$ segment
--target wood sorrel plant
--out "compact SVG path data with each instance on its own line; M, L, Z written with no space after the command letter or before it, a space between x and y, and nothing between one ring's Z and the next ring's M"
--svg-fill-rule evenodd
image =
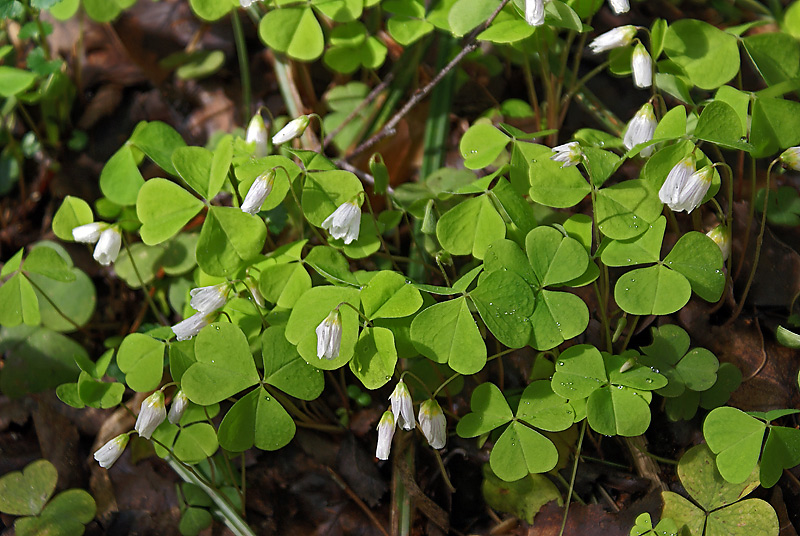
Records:
M141 408L136 428L180 474L212 496L230 525L247 532L238 512L195 466L217 455L285 447L300 426L325 430L343 423L322 421L298 402L318 399L328 381L344 392L334 371L369 390L394 391L390 404L380 394L377 457L385 460L400 433L439 450L459 438L481 438L493 477L512 482L574 462L571 481L562 490L568 506L583 438L588 433L631 438L647 432L658 395L670 420L691 419L700 409L711 411L702 428L717 474L689 492L696 497L707 486L739 486L744 482L773 486L783 471L800 463L800 439L794 428L772 424L795 410L749 414L723 406L743 378L737 368L694 344L685 330L666 321L653 328L650 345L631 347L639 320L678 313L693 297L715 304L727 295L733 304L730 322L742 311L758 262L767 214L764 209L752 267L744 290L732 290L730 252L734 173L728 162L748 162L751 179L767 162L766 193L777 162L796 169L800 127L800 104L783 96L796 89L800 70L797 28L745 36L757 22L722 30L698 20L654 21L649 28L623 24L599 34L590 26L603 2L510 0L404 1L313 1L306 3L242 2L266 46L278 55L275 66L285 95L292 95L286 62L317 60L340 74L381 68L388 49L377 36L383 29L411 55L433 34L464 39L458 54L442 53L442 70L395 112L397 87L387 89L393 78L410 77L400 68L370 91L357 81L329 92L327 116L304 115L297 102L286 102L294 117L280 130L257 115L245 135L225 133L207 147L187 146L178 132L162 122L141 122L103 168L96 209L78 197L67 197L53 219L53 233L64 241L98 242L101 262L133 288L141 288L159 326L129 334L94 363L82 349L75 354L81 376L58 387L58 396L71 406L108 408L123 403L125 388L150 395ZM425 145L434 148L445 140L452 76L460 61L479 47L504 57L521 76L530 102L506 102L474 122L459 140L464 169L446 168L435 150L425 157L419 182L391 187L382 156L374 154L367 173L350 161L373 150L427 94L443 110L431 110ZM43 244L15 255L2 269L0 324L70 332L87 324L92 314L72 303L87 280L58 245ZM585 85L606 68L639 90L626 129ZM699 536L714 513L685 509L675 494L665 496L665 527L684 528ZM515 352L534 362L521 390L503 389L502 356ZM733 534L778 533L774 510L759 504L756 520L743 519ZM209 21L230 15L242 39L236 3L191 1L197 15ZM561 129L573 101L579 101L605 129ZM463 377L474 377L469 412L454 413L452 385ZM106 467L119 459L127 434L103 447L95 457ZM101 232L123 237L119 257L99 245ZM740 73L742 57L752 63L761 79L745 88ZM146 157L162 169L164 176L145 180L138 168ZM125 383L110 381L105 373L114 359ZM522 116L537 126L531 133L509 123ZM784 18L764 8L761 21ZM627 2L615 1L613 11L628 12ZM380 109L382 90L395 102ZM633 529L653 530L648 517ZM164 396L174 404L167 421ZM556 438L570 448L559 452Z

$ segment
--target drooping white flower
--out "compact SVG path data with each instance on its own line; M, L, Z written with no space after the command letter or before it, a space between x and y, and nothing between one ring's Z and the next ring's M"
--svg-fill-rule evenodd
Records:
M730 230L724 225L719 225L707 232L707 236L713 240L719 247L722 253L723 261L726 261L730 255L731 249L731 237Z
M107 266L114 262L117 258L121 247L122 237L119 231L116 227L110 226L101 233L97 242L93 255L94 259L101 265Z
M681 160L672 168L659 191L659 199L664 203L671 207L678 204L684 185L691 174L695 172L694 158L690 155Z
M644 46L639 42L633 50L631 63L633 80L635 85L639 88L648 88L652 86L652 71L653 67L651 57Z
M138 417L134 427L139 436L149 440L151 435L166 418L167 414L164 403L164 394L159 390L147 397L142 403Z
M94 458L102 468L109 469L117 461L124 451L129 440L129 434L121 434L107 442L94 453Z
M376 457L381 460L387 460L389 456L393 437L395 430L395 421L393 413L390 411L385 411L377 426L378 433L378 437L376 449Z
M437 401L432 398L423 402L420 407L418 418L423 433L431 447L438 449L444 448L446 441L446 419L442 410Z
M779 157L782 164L786 167L796 171L800 171L800 146L794 146L796 147L791 147L785 150Z
M616 15L627 13L630 9L629 0L609 0L609 4L611 8Z
M254 155L257 157L262 157L268 155L268 132L263 118L259 112L251 118L246 131L246 143L255 143L255 150ZM247 7L253 2L250 0L247 6L244 5L246 0L241 0L243 7Z
M412 398L406 385L401 379L389 398L394 416L398 425L405 430L413 430L415 427L415 420L413 410Z
M272 143L275 145L279 145L289 141L302 135L308 126L310 121L310 115L303 115L291 121L272 137Z
M180 388L173 397L169 412L167 417L169 422L176 425L178 424L188 406L188 398Z
M95 222L86 224L72 229L72 234L75 241L83 243L94 243L98 241L102 232L108 227L108 224L101 222Z
M330 312L328 316L318 325L315 331L317 336L317 352L318 358L334 359L339 356L342 334L341 314L337 308Z
M543 25L545 16L544 9L544 0L525 0L525 19L528 25L536 27Z
M646 103L637 112L628 124L623 140L624 146L629 150L641 143L645 143L652 140L657 124L653 108L650 103ZM651 146L641 150L639 154L645 157L650 156L654 148Z
M343 239L346 245L358 239L359 235L361 218L361 211L358 205L353 201L349 201L342 204L329 216L322 222L322 228L328 230L333 238L338 239Z
M190 339L196 335L211 322L211 313L199 312L171 327L172 330L175 334L178 341L181 341Z
M271 193L276 175L275 169L273 168L259 175L253 182L240 207L242 211L251 214L255 214L261 210L261 207L268 196Z
M562 168L573 166L578 164L582 158L582 152L579 142L570 142L551 148L554 153L551 157L551 160L562 162Z
M242 8L246 8L249 7L258 0L239 0Z
M678 196L677 201L669 206L674 211L685 211L690 214L696 207L700 205L710 186L713 175L713 167L709 165L691 174L686 180Z
M632 25L625 25L610 30L596 37L589 45L593 53L597 54L603 52L616 48L622 47L630 44L636 33L636 27Z
M196 288L189 291L191 296L190 305L194 310L204 313L210 313L224 306L227 301L227 297L229 286L226 282L221 284Z

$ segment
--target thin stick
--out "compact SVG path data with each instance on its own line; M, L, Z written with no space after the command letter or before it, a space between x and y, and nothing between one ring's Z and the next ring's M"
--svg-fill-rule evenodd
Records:
M563 536L567 521L568 513L571 500L573 494L577 471L583 440L585 436L587 421L585 418L582 423L578 443L576 449L574 462L567 496L565 504L565 509L559 536Z
M324 150L342 130L362 111L374 101L380 93L382 93L393 81L395 76L393 72L389 72L386 76L379 84L375 86L372 90L341 123L341 124L334 129L324 138L323 145Z
M471 32L467 39L467 43L461 51L425 86L416 93L386 124L381 130L356 148L347 158L351 159L371 148L384 138L394 134L397 125L418 103L422 101L443 78L460 63L463 58L477 48L478 44L476 40L477 35L487 28L510 0L504 0L486 21Z
M381 523L370 509L350 488L338 474L330 467L326 466L327 471L336 484L354 501L376 527L384 536L390 536Z

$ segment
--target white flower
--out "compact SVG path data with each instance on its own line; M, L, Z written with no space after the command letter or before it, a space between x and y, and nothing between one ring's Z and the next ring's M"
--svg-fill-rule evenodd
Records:
M413 430L415 427L415 417L414 419L412 400L408 388L404 382L400 380L389 398L391 403L392 411L399 426L406 430Z
M545 16L544 9L544 0L525 0L525 20L529 25L534 27L543 25Z
M576 165L582 160L582 153L579 142L572 142L553 147L552 150L555 154L551 158L553 161L562 162L562 168Z
M108 226L108 224L101 222L95 222L86 224L72 229L72 234L75 241L83 243L93 243L97 242L101 234Z
M102 468L110 468L119 458L123 452L129 440L129 434L121 434L107 442L94 453L94 458Z
M381 418L377 427L378 433L378 438L376 450L376 458L383 460L387 460L389 456L392 441L395 430L395 420L391 411L386 411Z
M431 447L438 449L444 448L446 441L446 419L440 406L434 399L430 399L423 402L420 407L418 418L423 433Z
M260 307L264 308L266 305L265 300L258 287L258 282L251 277L249 277L245 280L245 284L250 292L253 299L256 304Z
M252 117L248 125L246 133L246 143L255 143L255 157L261 157L266 156L268 152L268 132L262 116L258 113ZM242 0L242 7L248 7L252 2L252 0L249 1L248 5L244 5L246 0Z
M178 424L188 406L188 399L184 392L180 388L173 397L168 417L169 422L176 425Z
M652 86L652 59L643 44L639 43L634 49L631 62L632 72L634 84L639 88L648 88Z
M674 211L685 211L690 214L695 208L701 204L711 184L713 173L713 167L708 165L690 175L684 184L677 203L669 207Z
M594 54L629 45L636 33L636 27L632 25L626 25L615 28L596 37L589 45Z
M165 409L163 392L157 390L143 401L141 407L137 420L134 427L139 436L149 440L151 435L166 418L167 414Z
M227 301L227 297L229 286L226 282L221 284L196 288L189 291L191 296L190 305L194 310L204 313L210 313L224 306Z
M291 121L272 137L272 143L275 145L279 145L298 137L302 135L308 126L310 121L310 116L306 115L303 115Z
M342 333L341 315L337 307L319 324L315 331L317 336L317 352L318 358L334 359L339 356Z
M680 195L685 183L691 174L695 172L694 158L691 155L684 158L672 168L659 191L659 199L671 207L679 202Z
M705 234L712 239L719 247L722 253L723 261L726 261L730 255L731 249L731 240L730 231L725 225L719 225Z
M786 149L780 156L780 161L784 166L796 171L800 171L800 146L796 146ZM73 229L73 234L75 232Z
M111 264L117 259L121 246L122 237L119 231L114 227L109 227L100 233L93 255L95 260L102 265L106 266Z
M616 15L624 14L628 12L630 8L629 1L627 0L609 0L609 4L612 9Z
M637 112L628 124L623 140L624 145L628 150L632 149L639 144L652 140L657 124L652 105L646 102ZM642 149L639 154L645 157L650 156L653 151L653 146Z
M359 207L354 201L349 201L342 204L328 217L323 222L321 227L328 230L334 239L343 239L346 245L358 239L360 230L361 212Z
M239 0L242 8L246 8L249 7L258 0Z
M210 323L211 313L199 312L171 327L172 330L175 334L178 341L181 341L190 339L196 335L205 327Z
M276 173L274 169L270 169L257 177L252 184L245 197L240 208L244 213L255 214L260 211L262 205L272 190Z

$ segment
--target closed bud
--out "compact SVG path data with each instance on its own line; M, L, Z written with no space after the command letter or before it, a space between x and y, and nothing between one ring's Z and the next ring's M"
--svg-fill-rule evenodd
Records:
M636 27L632 25L626 25L615 28L596 37L589 45L593 53L599 53L629 45L632 41L636 33Z
M268 155L268 132L263 118L259 113L252 117L248 125L246 132L246 143L253 143L255 147L254 156L261 157Z
M304 133L310 122L310 115L303 115L291 121L272 137L272 143L275 145L280 145L300 136Z
M624 145L628 150L632 149L639 144L652 140L657 124L652 105L646 102L637 112L628 124L623 140ZM645 157L649 156L653 151L653 147L651 146L641 150L639 154Z
M682 197L681 197L685 184L688 179L695 171L695 166L693 157L691 155L684 158L680 161L672 168L659 191L659 199L671 208L680 204Z
M73 239L78 242L85 243L94 243L98 241L102 232L108 227L108 224L101 222L95 222L87 224L72 229Z
M731 236L730 229L724 225L718 225L707 233L707 236L713 240L717 244L721 251L723 259L723 261L726 261L730 255L731 249Z
M226 282L221 284L197 288L190 290L190 306L197 311L204 313L210 313L224 306L227 301L227 295L229 290L229 286Z
M528 25L536 27L544 24L544 19L545 15L544 10L544 0L525 0L525 19Z
M245 197L240 208L244 213L255 214L261 210L261 207L272 190L276 174L274 168L263 173L256 178L252 184Z
M134 427L139 436L149 440L151 435L166 418L167 414L165 409L163 392L157 390L143 401L141 407L137 420Z
M381 460L386 460L388 459L391 448L392 441L395 430L395 421L393 413L390 411L385 411L377 426L378 436L376 451L376 457Z
M97 450L94 454L94 458L102 468L109 469L117 461L124 451L129 440L129 435L126 433L117 436L109 441Z
M629 0L609 0L609 4L611 8L616 15L627 13L630 9Z
M412 398L406 385L401 379L389 398L394 416L398 426L406 430L413 430L415 427L415 420L413 412Z
M167 418L170 423L177 425L180 421L184 413L188 406L188 399L182 389L176 392L173 398L169 413Z
M334 359L339 356L342 333L341 315L337 307L318 325L315 331L317 336L317 352L318 358Z
M178 341L181 341L190 339L196 335L211 322L211 313L199 312L171 327L172 330L175 334Z
M651 57L644 46L639 42L634 49L631 62L633 80L636 87L641 88L648 88L652 86L652 71L653 69Z
M436 449L443 449L446 443L446 418L440 406L437 401L433 399L425 400L421 405L418 416L420 427L430 446Z

